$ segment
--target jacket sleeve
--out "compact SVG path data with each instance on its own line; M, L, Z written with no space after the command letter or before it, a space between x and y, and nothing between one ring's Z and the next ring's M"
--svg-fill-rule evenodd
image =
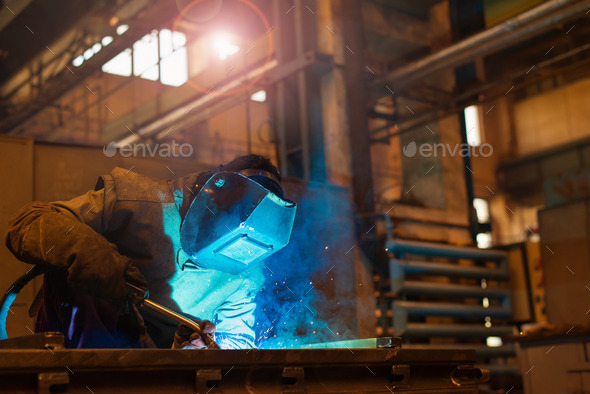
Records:
M254 329L256 304L255 297L259 287L250 279L246 279L237 291L232 294L222 305L217 311L213 322L216 326L216 330L215 335L216 341L222 349L246 349L255 347L255 333Z
M115 193L112 187L107 191L103 189L89 192L72 200L47 203L35 201L24 206L9 221L5 244L18 259L28 263L45 265L68 270L68 285L72 288L97 297L119 299L126 296L125 277L143 279L137 269L130 264L130 259L118 253L115 245L110 243L102 234L108 230L110 213L115 202Z

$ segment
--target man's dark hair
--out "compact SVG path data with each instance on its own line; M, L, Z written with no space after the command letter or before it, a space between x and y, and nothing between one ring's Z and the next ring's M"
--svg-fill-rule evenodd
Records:
M218 172L238 172L245 169L261 169L269 172L276 176L280 181L281 179L279 171L272 163L269 158L263 156L261 155L250 154L238 157L228 163L220 165L214 170L206 171L199 174L197 180L197 186L201 187L214 174Z
M269 172L276 176L279 180L281 179L280 174L277 168L271 163L270 159L261 155L249 154L250 155L241 156L236 158L230 162L222 165L215 171L237 172L246 169L261 169Z

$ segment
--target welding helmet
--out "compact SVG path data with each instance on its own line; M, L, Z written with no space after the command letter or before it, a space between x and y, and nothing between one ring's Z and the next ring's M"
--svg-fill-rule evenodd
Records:
M205 183L192 202L182 223L180 234L182 248L197 265L233 274L237 274L281 249L288 244L292 230L296 211L296 204L284 198L278 179L270 172L258 169L248 169L237 172L217 172Z

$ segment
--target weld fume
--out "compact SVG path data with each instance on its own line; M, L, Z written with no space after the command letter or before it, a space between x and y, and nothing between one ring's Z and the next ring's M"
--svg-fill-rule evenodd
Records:
M342 283L336 275L350 275L345 279L352 282L352 254L345 254L350 247L348 243L352 243L351 219L352 215L348 201L328 201L332 196L323 198L321 193L309 191L297 198L298 211L289 245L265 261L266 268L264 270L266 279L264 287L257 295L256 323L255 328L257 335L256 345L260 348L294 348L305 347L305 344L352 339L356 338L355 327L354 293L352 287L336 291L337 283ZM342 246L344 239L348 244Z

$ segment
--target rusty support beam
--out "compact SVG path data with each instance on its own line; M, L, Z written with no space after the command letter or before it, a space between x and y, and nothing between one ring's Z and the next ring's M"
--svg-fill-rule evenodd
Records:
M352 168L353 198L360 214L373 212L373 187L370 148L370 137L368 129L367 88L364 76L367 69L363 59L363 40L361 4L357 2L348 3L340 2L342 15L342 26L343 40L349 48L356 48L356 51L344 50L345 67L344 72L347 89L347 104L350 150Z
M432 29L428 21L423 20L402 12L398 12L371 1L363 2L362 11L362 16L363 26L371 32L383 36L406 42L422 47L429 47L431 44Z

